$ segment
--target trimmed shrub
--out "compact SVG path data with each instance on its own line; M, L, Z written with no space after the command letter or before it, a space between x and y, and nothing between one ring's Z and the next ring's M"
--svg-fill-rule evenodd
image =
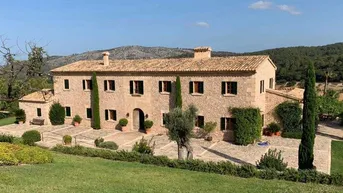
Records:
M0 119L3 119L8 117L9 115L6 113L4 113L0 112Z
M272 133L275 133L281 131L281 127L279 126L280 125L274 122L270 123L267 127L268 131Z
M128 124L128 120L125 118L123 118L119 120L119 124L122 126L126 126Z
M52 125L63 125L65 122L65 109L61 104L57 102L57 103L52 104L49 111L49 118Z
M104 141L106 142L101 142L98 147L108 149L117 150L118 148L118 146L115 142L111 141Z
M257 108L233 108L232 111L233 116L236 120L236 122L234 128L234 140L236 144L241 145L246 145L254 143L255 140L260 139L261 135L262 124L262 120L260 112L261 111Z
M103 138L96 138L94 142L95 146L98 147L99 147L99 144L105 141L104 140Z
M175 101L175 108L180 107L178 108L182 108L182 98L181 87L181 83L180 78L181 77L177 76L175 86L176 86Z
M4 134L0 134L0 142L2 142L13 143L15 137L11 135Z
M263 179L276 179L296 182L330 184L343 186L343 174L336 174L330 175L314 171L309 172L292 169L286 169L285 171L281 172L272 169L262 170L258 170L252 165L243 165L241 166L235 165L230 162L207 162L200 160L182 160L170 159L165 156L155 156L147 154L141 154L136 152L118 151L114 151L102 149L96 149L79 146L70 147L58 145L51 150L58 152L75 155L91 157L100 157L106 159L119 161L136 162L158 166L182 169L201 172L214 173L225 175L239 176L247 178L250 177L255 177Z
M35 144L35 142L37 142L41 140L41 136L39 132L36 130L29 130L31 131L26 131L22 136L23 139L23 143L27 145L34 146Z
M267 153L263 155L262 156L260 160L256 162L257 168L262 169L274 169L278 171L284 171L287 167L287 163L284 163L284 161L281 155L281 151L277 151L277 149L271 150L270 148Z
M281 122L281 124L283 128L282 132L297 132L302 131L300 123L301 123L301 118L302 110L299 104L300 103L287 101L280 104L276 107L275 111L279 118Z
M302 132L301 131L295 132L296 131L292 132L282 132L281 135L282 137L286 138L301 139L302 135Z
M203 129L206 134L210 134L211 133L215 130L217 126L217 122L206 122L204 128Z
M70 144L71 144L72 140L72 137L69 135L64 135L63 137L63 141L65 145Z
M144 154L148 154L152 155L154 154L155 142L151 145L151 143L153 139L153 136L149 141L145 139L144 138L143 136L142 139L138 142L136 142L132 149L132 151Z
M99 93L98 88L97 77L95 72L93 72L92 77L92 93L91 97L92 103L92 115L93 113L92 122L92 127L95 129L101 129L100 120L100 115L99 98Z
M22 109L18 109L15 111L16 121L19 122L21 121L25 123L26 121L26 114L24 110Z
M144 126L146 129L150 129L153 125L154 124L153 121L149 120L145 120L144 122Z
M81 123L82 119L79 115L75 115L73 119L73 123L78 122L76 123Z

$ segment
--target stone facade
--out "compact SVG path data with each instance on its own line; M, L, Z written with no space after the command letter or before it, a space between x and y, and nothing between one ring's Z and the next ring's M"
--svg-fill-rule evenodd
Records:
M52 103L50 102L40 102L24 101L20 101L19 104L19 108L24 110L26 114L26 124L29 124L32 120L33 118L44 119L44 124L50 124L49 115L49 110ZM41 116L38 116L37 111L37 109L41 109Z

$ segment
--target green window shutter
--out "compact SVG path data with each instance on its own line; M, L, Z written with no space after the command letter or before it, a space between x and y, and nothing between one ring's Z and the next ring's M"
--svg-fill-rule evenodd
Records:
M113 91L115 91L115 81L113 79Z
M232 94L237 94L237 82L233 82L232 84L232 88L233 92Z
M117 114L115 109L114 111L114 119L116 122L117 118Z
M69 117L71 116L71 108L69 107L65 107L66 116Z
M133 94L133 81L130 81L130 94Z
M162 92L162 81L159 81L159 92Z
M221 119L220 117L220 128L222 131L225 130L225 122L226 118L222 117Z
M189 84L189 93L192 94L193 92L193 81L190 81Z
M200 128L204 128L204 116L200 116L198 117L199 121L199 126Z
M222 94L226 94L225 90L226 86L225 88L226 84L226 82L222 82L222 86L221 84L222 88L221 86Z
M64 80L65 89L69 89L69 80L67 79Z
M143 96L144 92L144 85L143 81L140 81L140 92L139 90L140 94L142 94Z
M108 90L107 85L107 80L104 80L104 90L107 91Z
M109 118L108 114L108 110L105 110L105 120L108 120Z
M171 92L171 87L172 85L170 80L167 84L167 91L170 92Z
M90 81L90 90L94 89L93 88L93 83L91 79Z
M87 108L87 118L92 118L92 109L91 108Z
M199 93L202 93L203 95L204 91L204 82L200 82L199 85Z
M87 89L86 88L86 87L85 83L86 85L85 80L82 81L83 85L83 90Z
M41 109L42 108L37 108L37 116L40 117L42 116Z

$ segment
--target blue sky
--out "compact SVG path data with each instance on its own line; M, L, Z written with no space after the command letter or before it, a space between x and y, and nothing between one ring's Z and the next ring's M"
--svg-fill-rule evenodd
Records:
M272 0L268 1L248 0L148 0L103 0L99 1L83 0L0 0L0 34L11 39L8 44L15 45L17 40L21 46L26 41L35 41L42 45L47 45L46 49L50 55L65 55L93 50L110 48L128 45L178 47L192 48L198 46L210 46L215 50L221 50L237 52L245 52L280 47L303 45L323 45L343 41L343 27L342 23L343 13L343 0Z

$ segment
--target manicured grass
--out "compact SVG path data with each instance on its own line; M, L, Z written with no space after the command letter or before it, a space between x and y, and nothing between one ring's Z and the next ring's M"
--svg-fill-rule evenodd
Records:
M11 124L15 123L16 119L15 117L7 117L9 118L0 119L0 126L8 125Z
M338 173L343 174L343 142L341 141L332 141L331 148L331 173Z
M0 167L0 188L1 192L131 192L224 192L325 192L343 192L343 187L332 186L313 184L307 184L283 181L273 180L246 179L242 178L183 170L145 165L137 163L118 162L97 158L81 157L69 155L54 154L54 163L50 164L32 165L28 165L12 167Z

